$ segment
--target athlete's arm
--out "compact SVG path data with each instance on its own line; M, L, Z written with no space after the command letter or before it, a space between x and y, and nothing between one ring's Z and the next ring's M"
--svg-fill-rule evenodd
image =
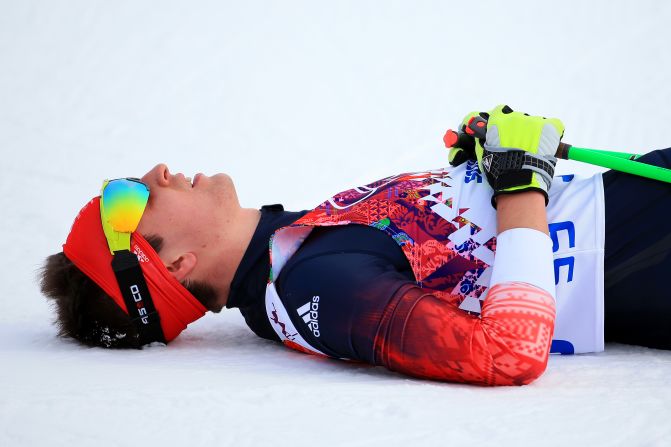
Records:
M415 286L408 286L400 291L393 309L384 317L375 342L376 363L384 366L391 370L422 378L487 385L520 385L527 384L539 377L546 369L554 325L555 313L554 301L551 295L545 291L529 284L510 282L493 286L482 306L481 318L467 314L452 303L452 297Z
M497 196L497 232L501 233L507 230L518 228L530 228L548 234L548 224L544 197L540 192L534 191L528 191L515 194Z
M483 304L480 318L465 313L456 306L455 297L410 285L399 290L384 316L375 342L376 362L396 371L424 378L489 385L520 385L529 383L540 376L546 369L555 321L554 283L551 244L548 236L544 197L540 192L530 191L512 195L504 195L497 198L498 230L496 261L489 292Z

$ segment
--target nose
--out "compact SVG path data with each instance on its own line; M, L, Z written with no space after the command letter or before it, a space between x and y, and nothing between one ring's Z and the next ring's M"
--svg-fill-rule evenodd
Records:
M170 177L170 174L167 165L163 163L159 163L140 179L146 184L149 185L168 186Z

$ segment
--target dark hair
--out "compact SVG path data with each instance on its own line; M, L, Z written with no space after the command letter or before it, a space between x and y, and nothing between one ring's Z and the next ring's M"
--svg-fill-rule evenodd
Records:
M73 338L86 345L110 348L138 348L139 335L129 316L100 287L73 264L61 251L48 257L40 273L40 284L42 293L54 302L57 314L55 322L59 328L59 335ZM217 296L213 287L207 283L195 281L186 281L182 283L207 309L216 312L221 311L216 306ZM150 235L145 238L156 252L160 252L164 242L160 236Z

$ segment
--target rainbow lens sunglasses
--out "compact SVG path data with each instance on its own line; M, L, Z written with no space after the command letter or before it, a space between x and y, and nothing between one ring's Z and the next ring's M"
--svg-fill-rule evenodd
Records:
M149 199L150 188L138 178L123 178L103 181L100 198L100 207L102 226L110 251L113 255L112 268L118 283L129 315L139 334L138 347L156 341L165 343L165 339L160 323L160 319L153 302L137 257L131 250L130 242L132 233L136 231Z

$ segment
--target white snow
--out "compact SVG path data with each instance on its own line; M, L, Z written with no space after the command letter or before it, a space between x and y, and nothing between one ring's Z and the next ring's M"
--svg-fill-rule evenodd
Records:
M63 1L0 1L0 250L0 446L250 445L307 446L486 445L671 446L671 352L616 345L597 355L552 357L546 374L528 387L491 389L414 380L384 370L306 356L254 337L235 310L205 317L169 346L128 352L88 349L57 337L50 310L34 280L44 257L59 250L77 210L98 191L101 179L142 174L161 160L187 175L224 171L234 176L242 205L253 207L279 202L292 210L310 208L336 191L395 173L446 165L441 138L446 127L454 127L465 113L504 102L520 110L562 118L568 128L564 140L582 146L639 152L671 145L670 27L671 3L650 1L541 2L345 1L205 1L175 2L78 0ZM592 168L561 161L560 172L595 172Z

